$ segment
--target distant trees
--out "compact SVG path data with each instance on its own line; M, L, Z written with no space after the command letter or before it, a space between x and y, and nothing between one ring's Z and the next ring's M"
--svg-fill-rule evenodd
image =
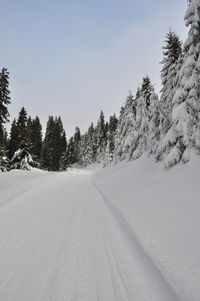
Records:
M39 117L37 115L34 120L30 118L30 126L29 131L30 138L29 138L31 145L31 153L35 161L40 162L42 146L42 128Z
M66 144L67 146L65 130L64 132L62 121L60 117L56 118L58 117L49 116L49 119L47 123L46 131L42 147L41 156L41 166L46 169L50 170L55 171L59 170L60 166L60 161L62 157L64 152L66 152Z
M10 136L9 142L8 145L8 157L11 159L13 156L15 152L19 146L19 144L18 129L16 119L14 119L11 125Z

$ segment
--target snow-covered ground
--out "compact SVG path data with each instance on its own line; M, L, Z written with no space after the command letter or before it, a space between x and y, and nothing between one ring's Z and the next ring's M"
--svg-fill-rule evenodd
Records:
M0 173L0 301L59 301L63 300L100 301L124 301L128 300L141 301L171 301L175 300L200 301L200 187L199 183L200 165L199 158L195 158L186 165L179 165L170 170L166 171L149 159L144 157L134 162L124 163L102 169L97 166L81 170L77 168L64 173L51 173L34 170L30 172L14 171L7 173Z

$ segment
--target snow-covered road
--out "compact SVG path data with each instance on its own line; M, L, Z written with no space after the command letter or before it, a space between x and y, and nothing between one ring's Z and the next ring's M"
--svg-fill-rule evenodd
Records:
M5 186L1 182L0 199L0 301L59 301L63 300L100 301L124 301L128 300L141 301L150 300L167 301L180 300L149 256L144 251L132 229L120 213L96 185L91 172L75 170L67 173L47 173L33 172L32 176L26 177L21 173L22 182L19 181L18 173L13 172L12 186L8 185L5 177Z

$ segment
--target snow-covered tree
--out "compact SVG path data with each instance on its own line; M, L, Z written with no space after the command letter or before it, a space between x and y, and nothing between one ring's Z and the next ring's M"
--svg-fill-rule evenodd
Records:
M28 170L28 172L31 168L32 165L32 167L36 167L38 166L37 162L34 162L34 161L28 150L28 148L26 142L22 142L19 149L15 152L11 160L11 169L15 169Z
M29 139L30 138L29 134L28 125L28 121L27 112L23 106L19 114L17 122L17 128L19 140L19 144L22 144L20 143L24 142L28 144L30 142ZM16 146L18 148L19 146L20 145Z
M181 161L186 162L189 160L191 151L200 151L200 84L200 8L200 0L192 0L187 10L185 17L186 26L190 26L190 28L187 39L184 46L184 56L182 65L177 75L177 84L175 94L173 98L172 124L163 141L163 145L168 147L168 153L164 163L167 168Z
M103 159L104 154L106 145L106 130L105 126L104 115L103 111L101 111L99 119L97 123L97 125L95 129L95 133L97 148L97 161L101 162Z
M132 139L133 141L130 152L130 158L135 160L136 159L140 157L143 153L148 151L150 138L149 133L150 135L150 123L151 121L153 125L153 115L152 117L153 112L152 110L156 111L154 106L156 105L151 103L152 102L156 102L158 101L157 96L154 91L150 78L147 75L143 80L141 87L141 89L138 89L137 93L136 104L137 102L136 111L136 118L134 126L133 137ZM153 133L151 129L151 136L153 140ZM152 124L152 129L154 128Z
M110 119L108 125L107 138L106 153L105 151L104 165L108 165L109 164L113 161L113 157L115 148L115 138L118 121L118 120L115 115L111 116L110 115Z
M149 126L149 113L147 103L149 102L150 105L150 95L146 93L143 93L143 90L139 90L138 89L136 103L137 101L136 112L136 116L133 131L132 138L132 142L130 152L130 159L134 160L138 158L146 151L147 151L148 140ZM148 98L145 97L148 95ZM141 87L144 88L144 86ZM149 90L149 85L148 88Z
M75 128L74 141L74 158L75 156L74 161L76 162L80 161L80 151L81 137L81 133L79 127L77 127Z
M69 166L70 166L75 163L76 163L75 152L75 144L74 137L70 137L70 138L67 145L66 156L66 161L67 161Z
M91 141L88 132L82 136L81 145L81 155L80 164L84 166L86 166L95 162L94 158L94 154L93 150L92 139Z
M153 90L152 94L150 98L150 104L149 108L150 114L150 118L148 128L148 153L154 155L156 160L158 160L157 153L158 147L160 143L161 138L160 125L162 118L161 109L161 105L157 94Z
M31 119L30 130L30 135L31 149L31 153L34 159L38 162L40 161L42 145L42 128L39 117L37 115L36 118L32 120Z
M7 152L4 150L6 149L0 148L0 171L1 171L5 172L10 170L10 161L7 155Z
M97 143L96 139L94 126L92 122L91 124L88 129L88 130L85 134L81 136L80 147L80 156L79 163L84 166L86 166L95 162L97 157Z
M124 159L130 159L131 153L131 149L134 142L134 130L135 126L136 110L136 101L131 91L130 91L125 103L121 110L118 124L116 132L115 143L114 162L117 162Z
M10 137L8 145L8 157L11 159L13 156L19 145L19 137L18 132L16 119L14 119L12 123L10 133Z
M56 117L50 116L47 125L45 136L42 147L41 156L42 167L46 169L54 171L58 171L60 167L60 161L61 157L66 150L66 135L64 130L63 127L62 121L60 117Z
M163 48L163 58L162 62L163 66L161 73L162 85L160 103L161 101L162 114L163 116L161 122L161 134L163 138L168 131L172 124L172 110L173 106L172 101L175 91L176 84L175 80L177 71L177 67L178 61L182 53L182 43L179 38L174 32L170 30L166 36L165 45Z
M9 72L4 67L0 73L0 147L4 147L4 139L5 133L4 124L9 121L9 114L7 106L10 104L10 92L8 88L9 88Z

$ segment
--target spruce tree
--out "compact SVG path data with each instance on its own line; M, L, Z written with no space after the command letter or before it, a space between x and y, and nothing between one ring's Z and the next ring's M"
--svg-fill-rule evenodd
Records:
M66 135L64 130L63 127L62 121L60 117L54 119L54 117L50 115L47 125L45 136L43 143L41 155L41 161L42 167L46 168L46 169L54 171L58 171L60 168L60 161L63 154L66 150Z
M66 161L67 161L69 166L70 166L76 162L75 153L75 144L74 137L71 137L68 142L67 144L66 157Z
M148 145L149 122L150 116L149 110L150 104L151 94L149 93L150 89L149 90L150 85L148 83L148 86L142 85L142 89L139 89L137 93L136 104L137 102L136 110L136 114L133 131L132 136L132 141L130 149L130 156L129 154L130 159L134 159L134 160L140 157L143 153L147 151ZM145 87L147 87L147 91L146 92ZM148 107L147 105L148 102Z
M78 162L80 159L80 149L81 137L81 133L79 127L76 127L74 137L74 153L75 151L74 155L75 159L74 158L75 162Z
M18 148L20 143L19 138L18 129L16 119L14 119L12 123L10 133L10 137L8 145L8 157L11 159L13 156L15 152Z
M39 162L40 161L42 145L42 128L39 117L37 115L36 118L31 121L30 129L30 133L31 149L31 153L35 161Z
M162 138L165 136L172 124L172 111L173 105L172 100L175 92L176 82L176 76L178 65L179 60L182 54L182 43L179 38L174 32L170 30L166 36L165 45L163 48L163 59L162 61L163 67L161 71L162 86L161 93L161 98L160 98L162 114L163 115L161 123L161 134Z
M105 151L106 143L106 130L105 126L104 115L103 111L101 111L100 116L98 120L97 125L95 129L95 136L97 148L97 161L99 161L99 163L102 159Z
M4 141L5 133L4 124L9 121L9 114L7 106L10 104L10 92L8 88L9 88L9 73L6 68L3 68L1 72L0 73L0 147L3 147L4 145Z
M51 170L53 163L53 146L54 148L53 139L54 120L53 116L49 116L48 122L47 123L45 136L42 147L41 156L41 163L42 167L46 169Z
M157 148L157 142L155 148L151 149L150 144L154 138L155 140L153 129L155 129L154 122L156 117L154 116L155 112L157 113L158 107L158 96L155 94L153 86L149 77L145 77L141 86L141 89L138 89L136 96L136 116L134 126L132 141L130 151L130 159L136 159L141 156L145 152L153 153ZM156 137L159 142L160 136L160 132L157 132ZM159 119L160 121L160 116ZM155 109L156 106L156 110Z
M111 116L110 115L110 119L108 124L107 141L106 152L105 156L104 165L110 164L113 160L114 151L115 147L115 138L117 127L118 120L115 115Z
M162 118L161 109L161 105L157 94L153 91L153 92L150 98L150 105L149 109L151 113L148 127L149 128L148 139L148 150L149 154L154 155L156 160L160 159L158 155L158 148L160 143L161 137L160 125L161 123Z
M186 162L189 160L191 152L195 151L199 153L200 151L200 101L199 103L200 95L200 55L200 1L194 0L189 5L185 17L186 26L190 26L190 27L187 39L184 45L184 53L182 65L177 74L177 83L175 93L173 99L172 124L163 141L163 147L167 148L168 152L164 162L165 166L169 167L181 161Z
M124 159L130 159L131 157L131 152L132 146L134 142L134 131L136 115L136 100L131 91L129 91L129 95L127 96L125 104L122 108L120 114L119 120L116 132L115 144L114 161L117 162Z
M24 107L22 107L21 112L20 110L17 122L17 126L19 142L19 145L16 146L19 147L21 143L26 143L28 146L30 142L30 135L28 127L28 122L27 113Z
M143 80L141 90L142 95L145 101L147 110L149 109L150 103L150 99L152 92L152 86L149 76L147 76L143 78Z

